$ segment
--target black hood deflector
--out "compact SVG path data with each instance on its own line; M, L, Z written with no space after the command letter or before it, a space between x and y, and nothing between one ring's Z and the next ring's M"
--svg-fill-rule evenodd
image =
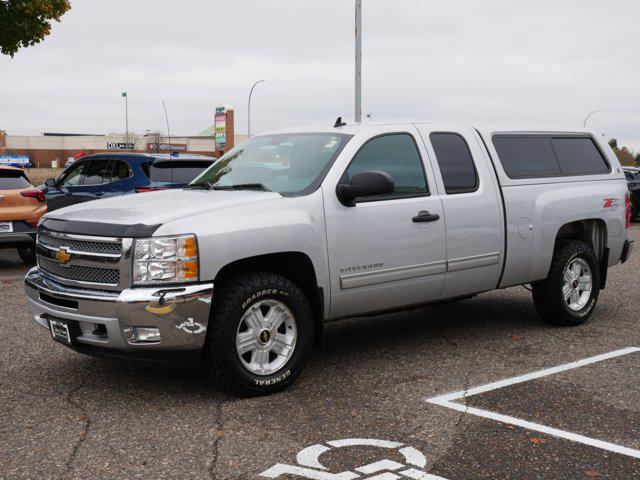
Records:
M127 224L115 224L98 222L70 221L50 218L44 220L40 228L57 232L70 234L114 237L137 238L146 238L151 236L162 224L151 225L141 224L125 225Z

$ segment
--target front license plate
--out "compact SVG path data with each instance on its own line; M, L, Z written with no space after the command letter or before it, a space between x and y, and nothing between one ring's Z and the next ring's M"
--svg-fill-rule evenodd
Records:
M12 233L13 231L13 223L11 222L0 222L0 233Z
M50 328L53 339L69 345L71 344L71 339L69 331L69 327L66 321L57 319L50 318L49 321Z

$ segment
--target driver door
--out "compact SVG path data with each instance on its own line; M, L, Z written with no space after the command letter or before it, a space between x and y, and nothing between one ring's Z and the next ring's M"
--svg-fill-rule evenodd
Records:
M440 298L446 271L445 233L442 203L437 191L433 173L417 131L412 126L401 131L379 126L373 137L370 130L355 136L349 143L323 183L329 262L331 281L331 317L339 317L419 304ZM389 195L357 199L354 207L343 206L338 199L335 190L338 183L347 182L353 175L366 171L383 171L394 177L395 191Z

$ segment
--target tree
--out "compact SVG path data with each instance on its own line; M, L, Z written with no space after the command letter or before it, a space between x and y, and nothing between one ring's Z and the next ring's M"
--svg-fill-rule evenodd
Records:
M164 141L164 137L162 132L160 131L155 131L150 134L153 146L153 152L156 153L160 153L160 146Z
M637 153L635 157L636 165L636 166L640 167L640 153L639 153L638 154Z
M59 21L63 14L71 8L70 0L0 0L0 53L13 57L19 49L34 45L42 41L51 32L51 20Z
M621 148L615 151L615 152L620 162L623 166L635 166L636 160L633 155L625 146Z
M613 138L611 139L610 139L608 143L614 151L617 151L618 149L617 139Z

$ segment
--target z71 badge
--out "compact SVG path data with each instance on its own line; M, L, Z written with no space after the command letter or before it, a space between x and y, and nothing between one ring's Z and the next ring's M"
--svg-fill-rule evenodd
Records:
M620 203L619 199L614 198L610 198L608 199L604 199L604 204L603 208L608 209L615 209L619 207Z

